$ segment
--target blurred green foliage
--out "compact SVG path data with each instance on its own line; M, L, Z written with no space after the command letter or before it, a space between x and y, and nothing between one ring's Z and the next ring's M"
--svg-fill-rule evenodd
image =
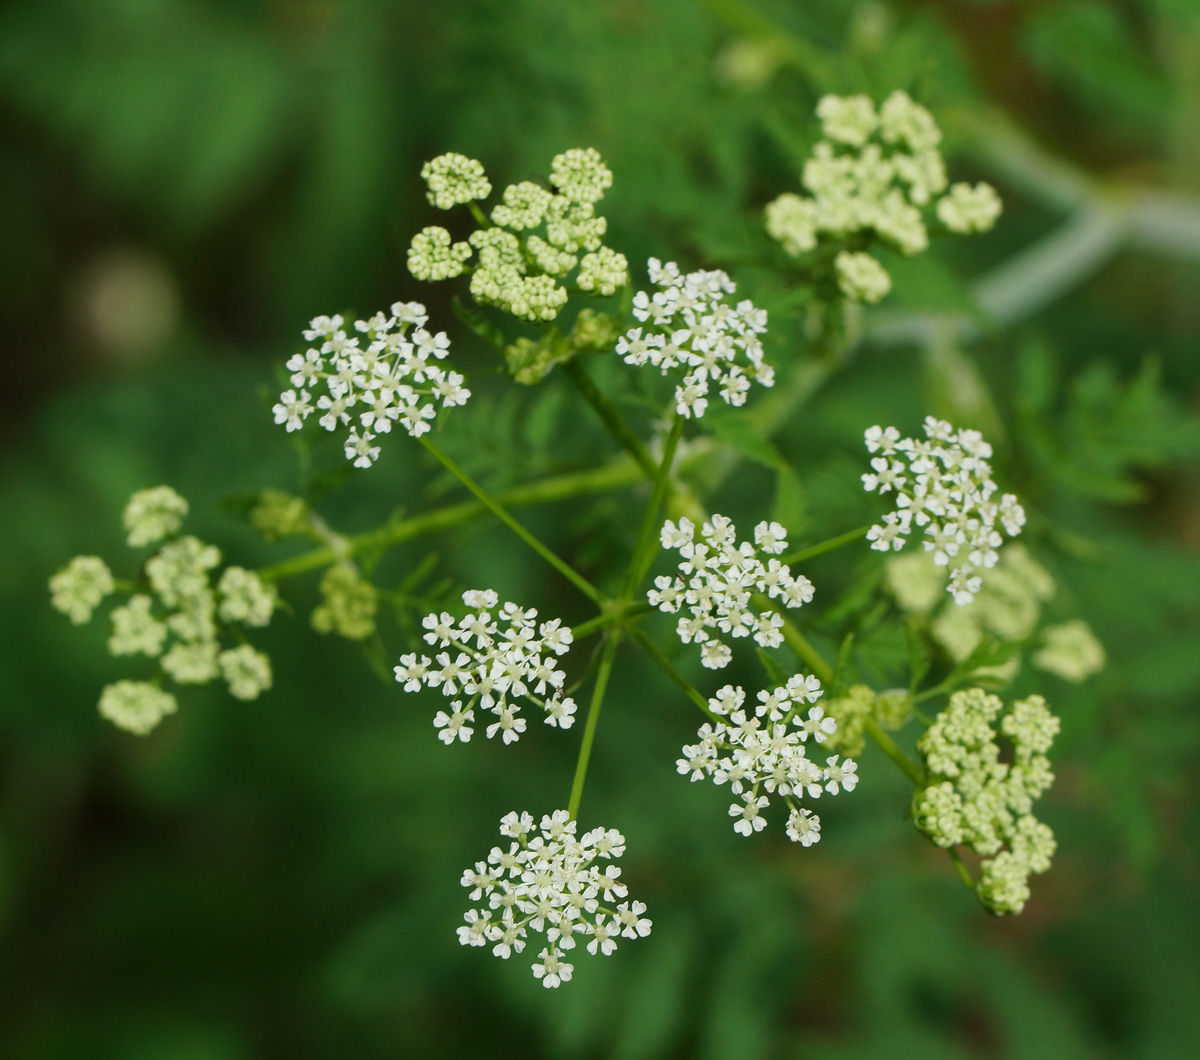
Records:
M265 639L278 671L272 694L250 705L201 689L152 740L136 741L102 724L93 709L99 686L121 674L94 631L78 631L46 606L46 578L73 553L118 551L120 506L133 489L168 481L193 501L194 530L246 565L272 563L293 547L262 545L228 501L265 487L299 490L294 453L266 413L278 365L312 314L423 297L438 320L451 320L443 287L418 288L402 267L409 235L431 219L416 171L443 149L479 156L500 179L521 179L568 146L596 145L614 170L609 240L635 263L650 255L724 267L772 314L769 360L800 362L809 343L796 291L763 264L760 206L787 188L812 140L811 107L823 91L910 91L944 119L955 171L997 182L1007 211L993 236L890 267L897 278L889 309L956 314L972 304L966 282L1055 229L1061 214L1018 181L993 172L972 128L999 106L1049 150L1108 185L1198 189L1200 12L1188 0L882 3L692 0L464 0L441 6L394 0L12 0L0 14L0 305L7 345L0 480L0 1010L0 1055L18 1060L223 1060L446 1055L755 1058L1190 1058L1200 1054L1200 915L1196 912L1200 661L1200 321L1197 261L1123 252L1048 307L945 349L867 341L771 439L715 427L744 460L707 500L740 521L777 513L801 546L863 523L873 510L857 483L864 424L914 425L928 411L994 419L1008 477L1040 515L1028 538L1061 586L1050 617L1085 616L1109 652L1109 668L1084 686L1023 675L1019 691L1042 690L1065 723L1047 812L1061 850L1022 918L991 922L903 817L908 783L869 749L856 796L831 809L822 844L802 852L769 832L751 845L726 827L722 792L681 782L672 763L695 723L683 698L626 650L602 724L584 807L629 836L626 875L656 918L650 941L580 965L571 987L548 995L520 962L501 963L455 946L460 872L491 840L496 808L559 806L572 768L560 741L536 734L504 752L484 743L432 751L427 704L375 679L355 648L309 629L318 575L288 588L296 608ZM537 389L484 387L446 446L494 488L586 465L612 445L557 372ZM423 593L450 576L579 619L578 601L486 523L383 555L377 573L394 585L437 548ZM392 446L366 481L352 477L319 505L339 530L352 533L460 496L412 447ZM529 511L530 527L595 570L632 544L627 495ZM837 607L878 562L836 554L810 561L824 604L814 637L830 654L845 631ZM905 683L906 645L873 643L882 681ZM643 428L652 414L646 396L630 389L621 406ZM399 653L404 623L383 623L382 651ZM615 387L621 366L595 356L595 376Z

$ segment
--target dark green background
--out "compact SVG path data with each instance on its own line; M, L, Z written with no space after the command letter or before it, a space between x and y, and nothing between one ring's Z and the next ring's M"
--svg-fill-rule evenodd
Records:
M1047 150L1117 188L1146 185L1200 193L1200 14L1189 0L892 3L646 0L454 0L441 5L377 0L11 0L0 13L0 276L4 376L0 408L0 1056L17 1060L218 1060L481 1055L750 1058L1190 1058L1200 1055L1200 921L1196 848L1200 587L1199 250L1117 252L1051 304L968 347L1006 427L997 442L1005 474L1048 521L1096 544L1085 562L1069 536L1031 528L1030 545L1062 583L1051 618L1086 617L1109 650L1110 667L1082 688L1027 672L1018 688L1041 690L1064 718L1047 818L1061 851L1020 919L990 920L905 819L907 784L880 755L865 754L860 789L826 808L820 846L799 851L774 827L749 842L731 833L723 792L676 778L673 758L696 724L683 698L626 649L602 721L582 817L627 833L626 878L652 909L654 934L605 961L582 959L567 990L541 991L521 958L505 964L455 944L461 870L489 847L500 812L564 804L576 738L539 730L507 750L480 740L447 751L431 735L432 702L375 680L355 647L309 630L315 576L284 589L295 605L263 638L276 667L275 689L251 705L200 689L147 741L104 725L93 709L101 685L130 671L105 654L100 624L78 630L47 606L46 578L78 551L120 558L119 510L133 489L169 481L194 503L189 527L247 566L289 554L256 542L228 499L263 487L298 488L294 450L267 412L278 369L310 315L422 297L470 359L484 356L449 316L449 288L416 285L402 267L409 235L435 218L416 175L423 160L448 149L474 155L501 185L545 170L556 151L594 144L615 171L608 242L638 264L648 255L727 267L773 316L770 356L784 370L804 356L803 319L784 279L761 268L760 207L795 182L821 92L909 90L945 120L953 175L994 180L1007 202L997 233L896 267L896 309L960 309L967 279L1052 231L1065 216L990 168L968 132L995 105ZM938 377L919 350L868 345L774 439L798 477L780 499L772 470L748 464L710 499L748 525L782 506L800 544L861 524L873 511L857 487L862 427L884 421L912 429L938 403ZM484 383L445 441L494 486L584 465L610 444L556 375L535 393ZM438 577L485 586L578 622L587 610L493 527L480 524L389 554L378 574L393 583L436 547ZM351 532L459 495L396 436L378 467L321 503L333 525ZM530 524L599 576L628 549L634 496L624 493L530 513ZM859 553L815 560L808 572L828 601L876 557ZM743 42L784 60L757 85L729 79L731 48ZM878 681L901 646L880 641ZM383 626L388 655L402 651L402 632Z

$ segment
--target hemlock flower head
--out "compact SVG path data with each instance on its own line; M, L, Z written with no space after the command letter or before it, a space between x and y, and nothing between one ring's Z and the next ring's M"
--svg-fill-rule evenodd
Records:
M164 604L170 607L177 607L209 590L209 571L220 564L220 551L214 546L208 545L191 536L186 536L166 545L146 563L145 568L150 584Z
M360 575L357 569L348 562L331 565L322 578L320 586L323 602L312 613L310 621L313 629L326 634L333 632L349 640L363 640L374 634L377 597L374 586Z
M497 614L498 597L493 590L474 590L463 593L463 601L472 611L458 620L447 612L429 614L423 621L426 643L444 650L435 659L414 653L403 655L393 672L408 693L425 686L438 689L452 700L448 711L439 711L433 720L440 739L448 746L456 740L467 742L475 731L477 707L496 718L486 725L488 739L500 735L506 745L516 741L527 726L517 701L524 698L544 710L546 724L565 729L573 724L576 705L573 699L561 696L566 673L557 668L558 658L566 654L573 640L571 630L557 618L537 623L538 610L506 602Z
M285 425L288 432L299 430L309 416L318 411L318 424L330 433L349 427L343 445L346 457L357 467L367 468L378 458L380 446L372 443L397 425L415 438L429 431L436 414L435 400L442 409L465 404L471 395L460 372L445 369L438 363L448 356L450 341L444 332L430 333L424 326L428 318L423 304L396 302L388 315L380 312L365 320L356 320L350 330L341 316L315 318L303 334L314 345L286 362L293 388L283 392L272 410L276 424ZM319 387L326 391L314 400L313 394Z
M855 761L834 754L821 767L807 756L807 742L811 736L815 747L837 733L837 722L814 703L823 693L819 681L813 676L795 675L782 687L759 692L753 709L746 709L744 688L725 685L708 703L716 722L700 726L697 744L684 746L676 770L694 782L709 776L718 785L729 782L731 793L739 798L728 808L735 832L748 836L767 826L763 815L772 795L783 799L790 810L787 829L788 838L807 847L819 840L820 819L798 803L799 799L853 790L858 781Z
M126 604L114 609L110 614L113 630L108 642L109 652L115 656L142 654L153 657L160 655L163 649L163 644L168 634L168 627L152 615L153 600L148 596L136 593Z
M1026 515L1014 494L1004 494L993 501L997 488L991 477L991 447L976 430L956 430L948 423L927 416L924 425L926 440L901 438L898 429L874 426L864 433L868 452L880 454L871 459L871 471L861 477L868 492L896 492L897 508L867 532L872 549L900 551L913 527L923 528L924 546L938 566L951 566L948 590L958 605L970 604L983 583L976 571L996 566L1004 539L1000 527L1011 538L1020 533Z
M531 968L544 987L555 988L571 979L575 967L564 958L586 947L589 954L611 955L621 940L648 936L653 925L642 902L625 900L628 888L619 880L621 869L611 862L625 852L625 839L617 830L598 827L577 837L577 823L562 809L536 823L530 814L511 812L501 820L500 833L508 842L492 848L488 856L464 872L461 881L474 903L486 900L486 905L469 910L457 932L461 946L491 946L494 955L504 959L524 951L531 933L544 934L546 943Z
M595 206L612 182L612 175L594 148L574 148L553 158L549 182L555 192L531 180L507 186L490 215L492 225L475 229L465 242L454 243L448 231L439 227L426 228L412 240L408 261L410 272L421 280L442 280L470 271L470 293L479 304L490 305L528 322L553 322L569 298L567 288L561 283L578 267L575 287L596 297L609 297L628 282L628 264L623 255L601 245L608 223L596 214ZM468 263L473 251L478 258L473 266ZM435 204L454 205L448 197Z
M170 537L142 567L149 591L131 593L127 601L111 610L108 649L115 656L143 655L157 659L162 674L183 685L205 684L223 675L235 697L252 700L272 684L268 657L244 643L222 651L221 637L228 631L221 623L258 627L268 625L276 605L276 590L255 573L237 566L225 569L214 590L211 574L221 563L220 550L192 536L176 537L188 503L167 486L136 492L125 509L124 523L132 547ZM124 680L105 687L100 702L100 714L126 730L143 735L177 709L177 700L154 683ZM51 579L52 603L78 621L86 621L102 598L117 588L107 565L96 557L79 557Z
M75 556L68 565L50 578L51 604L57 610L67 615L73 624L81 625L89 621L95 609L115 588L113 577L108 567L101 558L94 556Z
M698 271L683 275L674 262L663 265L652 257L648 264L649 278L659 289L652 295L640 291L633 300L633 314L644 326L631 329L617 342L616 351L629 364L642 367L648 363L665 374L676 368L684 370L675 392L676 410L682 416L700 418L708 407L710 387L718 388L719 397L732 407L744 405L752 380L768 387L773 386L774 370L764 359L760 336L767 330L767 313L745 299L733 306L726 297L736 292L735 283L723 271Z
M977 688L957 692L917 743L930 776L928 784L913 794L913 823L940 847L967 845L985 859L976 889L981 901L996 914L1019 913L1029 896L1028 875L1047 871L1056 846L1052 831L1031 813L1033 804L1055 780L1046 756L1061 725L1039 695L1014 702L1006 712L1002 700ZM1011 762L1004 761L998 739L1003 737L1012 747Z
M421 170L421 175L428 187L427 197L430 203L440 209L447 210L458 204L464 204L487 197L491 193L492 187L480 162L455 152L448 152L425 163Z
M550 182L566 198L575 203L594 203L603 198L605 191L613 184L613 175L610 169L604 164L598 151L591 147L571 149L555 157L551 165Z
M842 251L836 256L835 265L840 289L845 296L852 301L874 304L882 300L891 290L892 282L888 273L876 259L867 253Z
M155 543L178 532L189 509L188 502L169 486L164 485L134 492L123 511L122 521L128 536L127 540L130 547L139 547Z
M444 280L461 274L472 252L470 245L465 242L453 242L448 231L440 226L430 226L425 228L413 239L407 254L407 265L411 275L420 280Z
M231 694L240 700L253 700L272 686L272 674L269 660L267 656L248 645L242 645L219 653L216 660L222 676L227 683Z
M1104 649L1087 624L1080 619L1059 625L1046 627L1043 632L1044 646L1032 656L1032 661L1034 665L1073 683L1080 683L1102 670L1107 662Z
M98 706L100 714L120 728L137 735L146 735L156 727L163 717L176 712L177 706L175 698L151 683L123 680L106 686L103 690Z
M268 626L277 602L277 595L274 587L263 581L256 573L237 566L230 566L224 571L217 586L217 591L220 598L218 613L224 621L235 622L254 627Z
M758 612L751 607L752 593L763 593L790 608L798 608L813 598L813 585L802 575L793 576L788 566L771 557L764 562L759 556L760 551L773 558L787 550L786 530L778 523L759 522L754 531L755 543L737 542L735 525L726 516L716 515L702 525L698 542L693 522L682 517L677 525L668 519L659 535L663 548L678 550L683 558L678 566L683 577L658 576L647 600L662 612L677 613L686 608L687 615L679 618L676 631L682 642L701 644L701 664L710 669L722 669L732 659L732 651L712 630L737 638L751 636L760 647L778 647L783 641L781 616L773 611Z
M942 136L931 114L902 91L896 91L878 109L867 96L824 96L816 108L825 139L818 142L803 169L802 182L810 197L786 191L765 207L764 218L767 231L793 257L815 249L819 243L870 235L909 255L925 250L929 243L924 212L949 183L938 147ZM937 215L949 230L963 233L990 229L1001 211L999 198L990 186L957 184L936 205ZM890 280L881 264L861 249L861 241L848 260L840 257L834 269L841 292L851 301L878 301L890 290Z
M1003 209L998 195L990 185L982 182L974 186L961 182L952 185L947 195L939 201L937 208L938 217L951 231L964 234L988 231L993 227Z

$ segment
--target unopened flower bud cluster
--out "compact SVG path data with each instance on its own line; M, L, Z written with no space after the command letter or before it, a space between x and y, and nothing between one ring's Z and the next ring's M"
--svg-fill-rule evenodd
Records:
M376 630L375 619L378 603L376 590L370 581L366 580L352 564L346 562L331 565L323 576L319 587L323 601L313 611L310 620L312 627L320 633L333 633L350 640L361 641L371 636Z
M947 190L948 180L940 150L941 133L931 114L902 91L895 91L877 108L869 96L824 96L816 109L825 138L817 143L803 170L802 183L811 196L783 193L765 208L766 231L790 254L797 257L815 249L819 242L844 239L860 233L872 235L910 256L929 246L925 212L936 203L936 216L947 229L960 234L990 230L1002 210L998 195L988 184L955 184ZM862 250L845 250L836 255L834 268L841 293L850 301L879 302L891 289L891 277L874 257Z
M716 270L682 274L674 262L664 265L653 257L648 262L649 279L659 288L652 295L639 291L633 301L633 315L646 326L631 329L618 341L616 351L629 365L653 365L664 375L677 368L684 372L675 392L676 412L687 417L701 418L708 406L710 389L715 389L723 401L732 406L744 405L752 380L770 388L774 382L774 368L765 362L761 336L767 329L767 313L746 299L734 304L726 296L736 293L736 286L726 273Z
M623 255L601 244L607 228L606 219L596 215L595 207L612 183L612 174L594 148L574 148L556 156L552 161L548 187L530 180L506 187L490 216L491 225L476 229L465 241L455 242L447 228L429 225L413 238L408 254L408 269L417 279L435 282L471 272L470 288L473 299L529 321L552 321L569 298L563 282L576 269L574 286L594 296L610 296L628 282L628 264ZM492 189L480 162L452 153L431 160L422 170L430 202L441 210L487 198Z
M576 705L572 698L561 696L566 673L555 667L572 643L572 631L556 618L537 624L538 610L506 602L497 614L498 595L490 589L464 592L463 601L472 612L457 620L447 612L429 614L423 621L425 642L443 650L435 659L414 653L403 655L393 673L409 693L424 687L437 688L452 700L448 711L439 711L433 720L443 743L467 742L474 733L476 708L495 716L485 729L488 739L500 735L505 745L516 741L527 726L516 699L525 698L544 711L546 724L566 729L573 724Z
M112 612L108 649L115 656L143 655L158 659L162 673L179 684L205 684L221 676L234 697L253 700L273 683L269 659L246 643L221 649L221 626L260 627L269 624L277 602L274 589L253 572L234 566L225 568L214 588L211 573L221 564L220 550L191 536L177 536L188 509L187 501L167 486L135 492L124 510L123 521L131 548L165 543L144 564L144 584ZM174 695L162 690L158 682L122 680L104 688L99 705L100 713L119 727L141 735L150 732L163 717L178 710ZM98 556L78 557L50 580L52 604L78 624L88 621L99 604L118 587L107 565Z
M827 736L825 746L827 750L840 752L849 756L856 756L862 753L865 743L865 733L868 720L873 720L885 729L892 730L899 728L911 717L913 702L906 689L877 692L864 684L854 684L842 696L824 700L826 713L836 721L836 730Z
M272 410L276 424L285 425L288 432L297 431L314 411L319 411L318 424L330 433L350 427L343 444L346 457L357 467L368 468L379 456L378 435L389 433L396 424L416 438L429 431L436 414L435 399L443 408L465 404L470 396L462 374L439 366L448 354L450 341L444 332L432 333L425 328L428 318L424 305L398 302L391 306L390 315L380 312L365 320L356 320L349 331L341 315L316 317L302 336L313 345L303 353L297 353L285 363L294 389L285 390ZM326 391L314 400L313 394L320 386Z
M833 754L822 767L807 757L806 744L810 736L817 745L836 732L838 724L818 706L807 707L823 694L817 678L795 674L784 687L759 692L752 710L746 709L744 689L726 684L708 704L715 721L700 726L697 744L684 746L676 770L694 782L709 776L718 785L728 782L732 793L740 798L728 808L737 833L747 836L766 827L764 813L772 795L783 799L790 811L786 830L788 838L807 847L820 840L820 818L798 803L801 798L853 790L858 780L855 761Z
M677 633L683 643L701 644L701 663L709 669L720 669L729 664L733 651L716 633L734 638L751 637L762 648L778 647L783 641L783 618L774 610L759 611L752 607L752 595L760 592L790 608L797 608L813 599L813 585L804 575L792 575L789 567L775 558L787 549L786 531L779 523L761 521L755 528L754 543L737 541L736 527L728 517L716 515L702 525L697 541L694 524L686 518L665 523L659 536L663 547L680 552L679 576L658 576L647 600L666 613L688 612L677 620ZM764 562L760 552L770 557Z
M1056 846L1052 831L1032 814L1033 804L1054 782L1047 755L1061 724L1038 695L1014 702L1007 711L999 697L974 688L957 692L917 743L931 780L913 795L913 816L916 826L942 848L965 844L984 858L976 892L987 907L997 914L1020 913L1029 897L1028 876L1047 871ZM1003 737L1012 747L1012 761L1003 761L998 737Z
M991 447L976 430L956 430L948 423L928 416L924 425L925 439L902 438L897 428L873 426L865 432L866 447L873 455L870 472L861 476L866 491L895 492L897 508L867 532L872 549L900 551L914 527L923 529L923 544L937 566L951 566L948 590L958 605L971 603L983 582L977 571L996 566L1004 539L1000 527L1011 538L1020 533L1025 521L1025 512L1012 493L993 499L998 489L991 476Z
M580 946L592 954L611 955L621 938L634 939L648 935L652 927L644 903L624 901L628 890L620 880L621 869L611 862L625 851L625 838L615 829L596 828L577 837L577 825L563 809L541 818L540 826L529 813L510 813L501 820L500 833L507 843L492 848L486 861L480 861L463 873L461 884L469 889L471 901L487 903L464 914L465 925L457 929L461 945L491 946L493 954L504 959L524 951L531 933L544 935L545 943L532 966L533 974L549 989L571 980L575 966L566 959Z

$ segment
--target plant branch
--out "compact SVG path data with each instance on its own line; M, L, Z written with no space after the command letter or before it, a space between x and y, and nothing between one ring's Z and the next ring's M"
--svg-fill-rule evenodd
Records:
M603 614L582 623L572 628L573 638L577 640L609 626L623 624L627 619L639 616L653 609L647 601L629 603L619 606L612 606Z
M674 456L683 431L683 418L675 412L669 433L663 448L662 458L656 476L651 496L645 509L636 544L621 592L621 599L629 600L652 564L658 543L656 534L658 514L669 485Z
M575 819L581 799L601 707L621 636L621 629L611 628L607 631L598 667L579 752L568 805L569 818Z
M870 530L870 526L865 526L781 557L781 562L788 564L794 564L842 547L864 538Z
M622 458L600 468L551 477L516 487L497 495L495 499L507 509L553 502L585 494L603 492L634 484L642 478L638 468L630 461ZM465 523L490 511L483 502L469 501L440 508L344 539L350 556L367 551L392 547L428 533ZM330 547L321 547L261 569L257 573L266 580L278 581L329 565L342 557L344 551L336 551Z
M447 455L426 436L422 436L420 440L424 447L499 519L533 550L594 602L603 607L605 599L599 590L513 518L506 509L477 484Z
M629 634L647 654L650 658L688 697L709 719L715 721L716 717L709 708L707 699L683 677L648 635L638 625L630 625L627 629Z
M630 427L619 411L599 389L577 357L573 357L563 363L561 367L595 411L618 443L632 456L647 478L654 479L658 469L646 448Z
M824 684L828 684L833 676L833 669L787 616L776 602L763 593L755 593L752 597L761 610L774 610L781 615L783 622L782 630L785 641L809 667L813 674Z
M925 785L926 778L924 770L905 753L888 733L882 729L873 717L865 718L864 730L879 747L905 774L915 786Z

